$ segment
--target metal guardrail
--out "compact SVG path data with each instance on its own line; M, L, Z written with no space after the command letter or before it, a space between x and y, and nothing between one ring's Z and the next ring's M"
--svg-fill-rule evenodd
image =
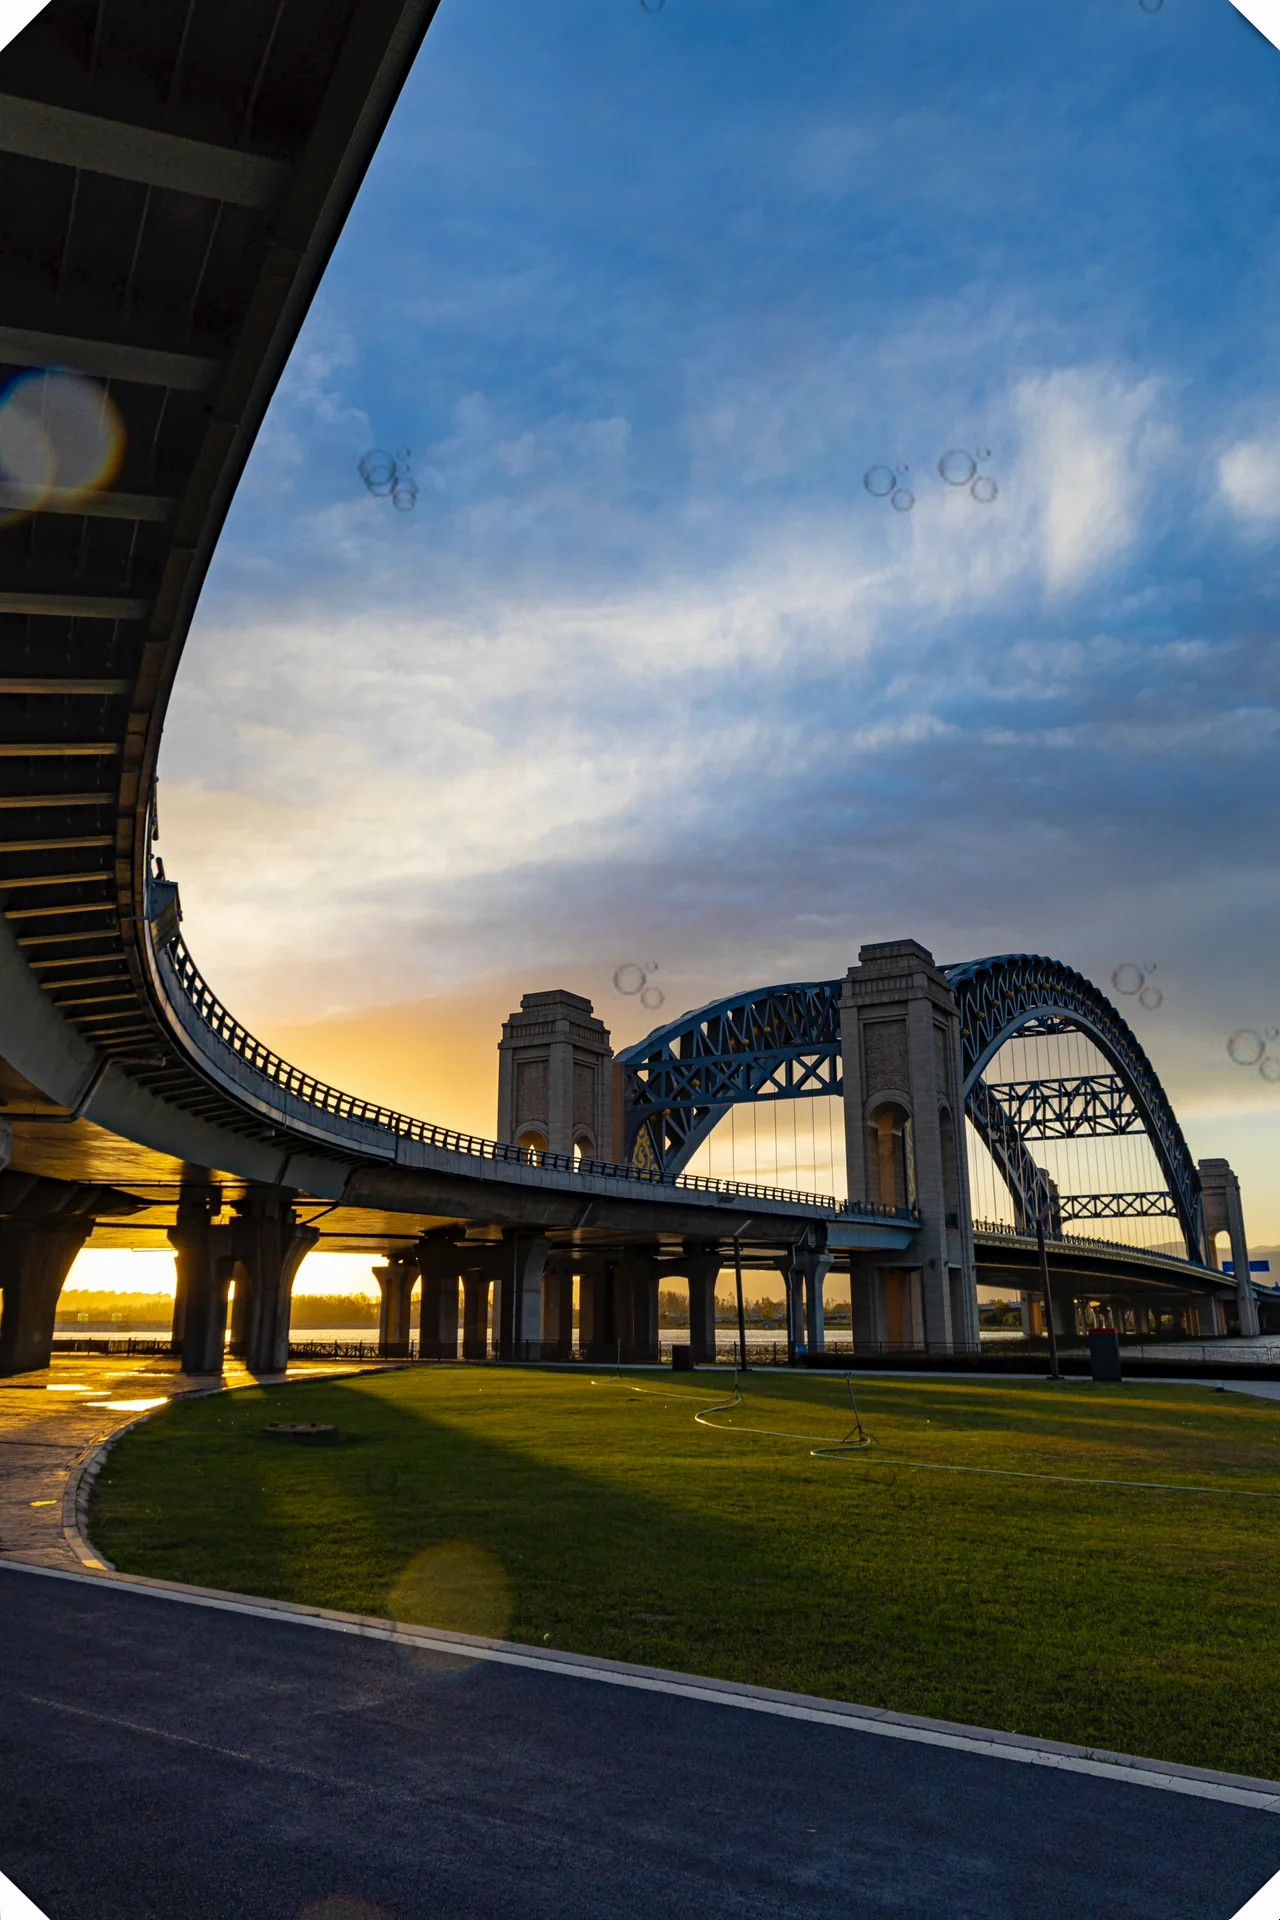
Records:
M56 1353L85 1354L103 1354L115 1356L149 1356L173 1354L180 1351L169 1334L152 1337L140 1336L76 1335L68 1336L56 1331L51 1345Z
M1049 1245L1070 1248L1099 1249L1128 1256L1135 1256L1181 1266L1198 1271L1184 1256L1128 1243L1122 1243L1083 1234L1058 1234L1046 1233L1046 1240ZM973 1232L993 1237L1001 1237L1031 1245L1035 1245L1035 1232L1031 1229L1023 1231L1006 1222L973 1220Z
M480 1159L657 1187L798 1206L856 1218L919 1221L919 1209L897 1209L868 1202L840 1202L833 1196L684 1174L668 1180L637 1166L599 1161L492 1140L431 1123L346 1093L292 1065L249 1033L226 1009L203 978L180 935L176 933L165 949L171 975L202 1025L254 1071L279 1090L327 1116L379 1129L396 1137Z

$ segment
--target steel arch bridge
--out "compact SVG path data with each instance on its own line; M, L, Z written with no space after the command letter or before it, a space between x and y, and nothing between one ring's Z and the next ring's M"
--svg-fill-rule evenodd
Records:
M1196 1167L1170 1102L1145 1051L1117 1009L1087 977L1046 955L1009 954L943 967L959 1008L966 1112L1009 1188L1019 1228L1028 1228L1042 1215L1057 1235L1065 1219L1097 1217L1062 1197L1031 1151L1027 1141L1146 1132L1166 1184L1157 1192L1111 1196L1128 1218L1162 1214L1176 1219L1190 1260L1199 1265L1204 1257L1202 1209ZM840 1011L843 979L765 987L720 1000L670 1021L621 1054L624 1152L631 1163L667 1177L680 1171L733 1105L746 1102L843 1094ZM1113 1069L1112 1073L1020 1082L995 1090L983 1072L1007 1041L1017 1037L1068 1031L1085 1034Z

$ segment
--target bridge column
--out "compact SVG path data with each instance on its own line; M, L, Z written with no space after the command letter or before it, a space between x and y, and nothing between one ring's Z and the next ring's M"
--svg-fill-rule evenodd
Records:
M463 1293L463 1360L487 1360L489 1351L489 1297L491 1281L488 1273L471 1268L461 1274Z
M228 1293L236 1261L229 1227L215 1227L212 1223L222 1207L222 1191L216 1184L191 1180L181 1186L175 1226L166 1234L175 1251L176 1279L173 1341L181 1350L182 1372L196 1377L221 1374L224 1364Z
M1217 1300L1209 1297L1196 1297L1192 1303L1196 1333L1202 1338L1218 1337L1225 1331L1221 1307Z
M796 1347L802 1345L810 1352L821 1352L825 1346L825 1321L823 1290L826 1275L832 1264L831 1256L824 1251L798 1246L780 1264L787 1292L789 1358L794 1359Z
M821 1290L831 1263L831 1256L821 1250L796 1246L779 1263L786 1291L789 1360L794 1360L796 1348L802 1346L811 1351L821 1351L825 1344L825 1322Z
M228 1230L236 1256L236 1300L233 1312L233 1350L242 1350L247 1371L260 1374L283 1372L287 1369L292 1286L302 1260L320 1237L317 1229L301 1225L293 1212L293 1190L251 1186L235 1207L236 1219Z
M919 1206L920 1226L914 1251L921 1273L925 1344L945 1351L976 1347L978 1340L977 1295L964 1128L963 1080L958 1008L952 989L926 948L910 940L865 945L847 976L840 1006L849 1197L895 1207Z
M570 1359L573 1346L573 1272L571 1260L557 1260L553 1266L550 1262L544 1270L542 1285L542 1340L544 1354L549 1346L554 1348L553 1358L564 1360Z
M581 1339L590 1360L600 1362L633 1358L634 1326L632 1287L634 1272L631 1259L620 1256L594 1263L583 1271L581 1278ZM656 1261L654 1267L654 1318L656 1330Z
M51 1360L58 1299L73 1261L94 1228L93 1216L72 1216L23 1219L20 1215L0 1222L0 1378L46 1368Z
M416 1260L422 1283L419 1314L419 1358L456 1360L458 1355L459 1309L459 1288L461 1262L460 1231L428 1234L418 1242Z
M412 1250L391 1255L386 1264L371 1269L380 1289L379 1356L386 1358L407 1358L410 1352L411 1336L411 1294L419 1276L416 1252Z
M1204 1213L1204 1226L1208 1248L1214 1255L1209 1264L1217 1266L1215 1239L1217 1232L1226 1231L1230 1238L1239 1330L1242 1337L1255 1337L1260 1330L1257 1305L1250 1274L1248 1245L1238 1179L1226 1159L1206 1159L1198 1162Z
M544 1236L507 1229L503 1235L499 1351L503 1360L541 1358L541 1314L543 1273L551 1242Z
M1050 1291L1054 1330L1058 1339L1076 1343L1079 1337L1076 1324L1075 1298L1070 1292L1051 1284Z
M688 1285L691 1357L694 1364L712 1364L716 1357L716 1327L715 1312L716 1284L723 1262L718 1242L685 1241L684 1246L684 1267Z
M619 1263L617 1301L621 1311L619 1317L623 1359L636 1364L657 1364L659 1357L659 1265L656 1253L651 1251L629 1251Z
M887 1342L885 1288L885 1277L882 1269L855 1262L851 1267L852 1333L856 1352L877 1349Z

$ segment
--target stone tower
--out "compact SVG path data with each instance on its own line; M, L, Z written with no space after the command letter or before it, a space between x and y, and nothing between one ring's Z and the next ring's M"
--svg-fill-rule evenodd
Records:
M841 1003L841 1020L848 1191L851 1199L920 1208L921 1226L909 1258L895 1268L877 1267L854 1279L855 1339L948 1349L978 1345L977 1299L964 1120L962 1061L958 1009L951 988L927 949L910 939L864 946L847 976Z
M505 1021L499 1048L498 1139L590 1159L608 1159L611 1148L612 1055L610 1034L586 998L563 989L524 994L520 1010Z

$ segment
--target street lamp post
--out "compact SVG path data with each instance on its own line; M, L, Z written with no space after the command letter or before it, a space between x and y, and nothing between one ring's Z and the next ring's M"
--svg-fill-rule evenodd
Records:
M737 1313L738 1321L740 1366L743 1371L747 1371L746 1336L740 1242L735 1234L734 1239L734 1256Z
M1036 1215L1036 1238L1043 1294L1044 1315L1049 1344L1050 1363L1049 1378L1061 1379L1056 1334L1053 1321L1045 1231L1046 1203L1042 1200Z

